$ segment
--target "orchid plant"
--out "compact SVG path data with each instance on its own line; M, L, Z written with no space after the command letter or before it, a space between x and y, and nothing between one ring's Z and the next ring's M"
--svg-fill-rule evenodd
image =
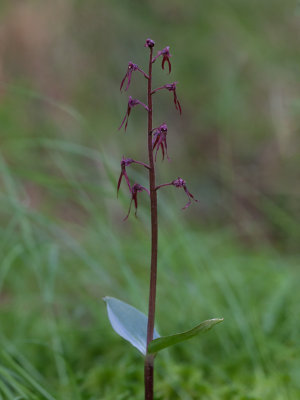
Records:
M172 186L183 189L189 200L182 209L189 207L192 201L198 201L187 188L186 181L179 177L169 182L158 185L156 183L156 172L155 163L160 149L163 160L166 156L169 161L167 146L168 125L164 122L157 127L153 128L152 123L153 113L152 96L156 93L165 89L173 93L173 99L176 110L181 114L182 108L177 96L177 82L169 83L155 89L152 88L152 66L161 57L161 66L163 70L167 63L169 75L171 71L171 56L169 46L159 51L153 57L153 50L156 43L151 39L147 39L145 45L149 52L148 73L145 72L137 65L129 61L126 73L120 85L121 92L126 83L125 91L129 90L133 72L140 72L147 81L147 105L140 101L129 96L128 104L126 113L119 128L127 129L129 117L133 108L139 105L143 107L147 113L148 119L147 141L148 149L148 164L131 158L122 157L121 166L121 171L117 186L117 194L124 178L130 194L130 206L124 221L129 217L133 202L136 214L138 206L138 193L146 192L150 197L151 221L151 252L149 298L148 316L123 301L110 297L104 297L107 307L108 317L113 328L118 334L129 342L141 352L144 357L145 400L153 400L154 372L154 360L157 353L163 349L188 339L200 333L208 330L223 320L222 318L216 318L205 321L185 332L167 336L160 336L154 327L156 302L157 265L158 243L157 191L165 186ZM149 190L138 183L131 184L126 168L132 164L137 164L145 168L149 175Z

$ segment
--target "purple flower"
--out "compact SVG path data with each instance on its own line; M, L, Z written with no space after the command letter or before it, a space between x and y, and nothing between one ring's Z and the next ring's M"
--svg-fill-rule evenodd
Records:
M162 159L164 159L165 152L166 152L167 158L169 161L169 157L167 151L167 140L166 140L168 128L166 123L162 123L159 127L154 129L153 132L153 138L152 145L153 151L156 147L155 160L156 162L157 154L160 147L162 151Z
M150 193L148 189L144 187L139 184L136 183L132 186L131 191L131 200L129 208L128 213L124 219L124 222L129 217L131 209L132 203L133 202L134 202L135 208L135 216L137 213L138 204L137 199L137 195L139 192L146 191L150 196Z
M176 187L179 188L183 188L189 200L188 203L181 209L185 209L188 208L191 203L191 199L192 199L196 202L198 202L198 200L194 198L194 197L188 190L186 186L186 181L179 177L177 179L172 181L171 184Z
M137 66L139 65L132 63L131 60L128 64L128 68L126 73L121 83L120 87L120 91L121 91L125 82L125 81L127 77L127 85L125 89L126 92L129 87L131 82L132 72L137 70L140 72L148 79L148 75L142 70Z
M126 77L128 81L127 83L127 87L126 85L125 92L128 89L131 81L132 72L137 70L139 69L137 65L131 62L128 63L128 68L126 73L121 83L120 87L120 91L121 91L123 86L126 79Z
M124 118L119 128L119 130L121 129L124 124L125 123L125 131L126 131L128 123L128 119L130 115L131 110L134 106L138 105L142 105L145 109L145 110L149 111L148 107L145 104L140 101L136 99L134 99L130 96L129 95L128 105L126 113ZM126 124L125 122L126 121Z
M170 91L173 92L174 101L175 107L180 113L180 114L182 113L182 109L179 101L177 97L176 90L176 88L177 82L173 82L173 83L165 85L165 88Z
M155 190L157 190L163 187L169 186L172 185L178 188L183 188L185 192L188 197L189 201L188 202L182 209L186 209L191 203L191 199L192 199L196 202L198 202L198 200L194 198L194 197L188 190L186 186L186 181L179 177L177 179L172 181L173 182L166 183L156 186Z
M134 160L130 158L125 159L123 155L121 163L121 173L118 181L117 188L117 194L118 194L122 179L124 177L126 181L130 191L131 191L131 187L129 179L126 171L126 167L134 162Z
M182 109L179 101L177 97L176 88L177 82L172 82L174 83L164 85L158 88L154 89L151 93L152 94L156 93L158 91L163 89L167 89L168 91L173 92L174 101L175 107L180 113L180 114L182 113Z
M144 46L145 47L151 48L154 47L155 43L152 39L148 38L147 37L146 42Z
M171 56L169 50L170 49L168 45L167 47L160 51L159 50L156 56L152 59L152 63L154 63L158 57L162 55L163 56L162 63L162 69L164 69L165 62L169 63L168 64L169 69L169 73L171 73L171 67L170 58Z

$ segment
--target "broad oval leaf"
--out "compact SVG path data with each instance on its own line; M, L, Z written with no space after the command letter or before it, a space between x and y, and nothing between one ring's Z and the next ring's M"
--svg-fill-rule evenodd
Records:
M223 321L223 318L217 318L204 321L192 329L184 332L168 336L160 337L150 342L148 346L148 354L154 353L158 353L157 352L171 346L189 339L193 337L210 329L215 325Z
M148 319L146 315L140 311L128 304L122 301L112 297L105 297L102 299L106 302L108 315L111 324L116 333L129 342L135 347L144 355L146 355L147 343L147 325ZM156 339L160 337L158 333L154 329L154 338Z

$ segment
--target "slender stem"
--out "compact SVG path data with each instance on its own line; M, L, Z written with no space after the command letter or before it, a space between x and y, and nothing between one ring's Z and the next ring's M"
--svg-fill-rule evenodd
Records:
M155 190L157 190L163 187L173 185L173 182L169 182L171 183L167 183L156 186Z
M149 80L149 77L142 69L138 68L137 68L139 72L141 72L147 80L148 78Z
M147 355L145 360L144 373L145 393L145 400L153 400L154 384L154 360L153 356L149 355Z
M157 202L157 196L155 178L155 169L152 144L152 97L151 93L152 89L152 56L153 50L151 46L150 51L148 81L148 138L149 170L150 195L151 209L151 260L150 279L149 302L148 316L147 335L147 346L153 340L153 336L155 316L156 288L157 272L158 233ZM145 363L145 400L153 400L153 384L154 358L150 356L146 356Z
M144 163L139 161L133 160L133 163L138 164L143 166L149 170L151 168L146 164Z
M155 89L152 91L151 90L151 95L155 93L160 90L165 89L167 88L164 86L160 86L162 87L159 87Z

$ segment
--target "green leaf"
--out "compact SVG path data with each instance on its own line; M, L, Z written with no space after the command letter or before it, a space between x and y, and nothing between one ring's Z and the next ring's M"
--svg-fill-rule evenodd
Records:
M111 324L116 333L129 342L135 347L144 355L146 355L147 329L147 324L148 320L147 316L135 308L128 304L115 298L109 297L105 297L102 299L106 302L108 315ZM158 333L154 329L154 337L155 339L160 337Z
M168 336L160 337L150 342L148 346L148 353L155 353L168 347L184 341L189 339L212 328L215 325L223 321L223 318L215 318L217 319L212 319L204 321L192 329L184 332Z

